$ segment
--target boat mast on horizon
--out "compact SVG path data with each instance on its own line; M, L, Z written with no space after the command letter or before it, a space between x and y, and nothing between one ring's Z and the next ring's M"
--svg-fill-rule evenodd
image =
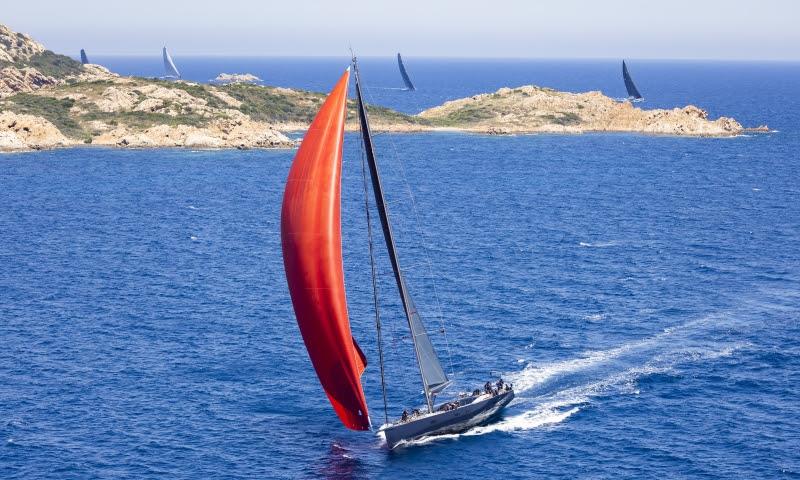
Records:
M632 79L626 64L625 60L623 60L622 65L622 69L623 77L626 89L628 94L628 98L634 102L643 100L643 98L639 91L635 85Z
M368 361L352 335L347 308L342 249L341 222L341 177L344 125L347 117L347 95L351 69L347 68L312 122L296 154L287 178L281 213L281 237L285 271L296 318L310 358L322 386L339 418L346 427L355 430L369 430L371 425L361 379ZM499 381L496 389L489 383L471 395L464 394L454 401L435 406L435 397L451 383L440 362L407 286L399 260L374 148L357 62L353 57L357 109L367 168L363 163L365 206L369 239L378 344L386 424L380 428L390 449L402 442L428 435L460 432L492 418L514 398L513 389ZM378 306L368 194L367 170L397 288L411 335L428 413L405 414L399 422L389 423L388 418L380 316Z
M164 45L162 52L163 61L165 72L165 78L180 79L181 75L175 65L173 60L167 49Z
M80 51L80 55L81 63L85 65L91 63L88 58L86 53L84 49L81 49Z
M397 56L398 67L407 90L411 91L415 91L415 88L409 76L402 60L401 54L398 51Z

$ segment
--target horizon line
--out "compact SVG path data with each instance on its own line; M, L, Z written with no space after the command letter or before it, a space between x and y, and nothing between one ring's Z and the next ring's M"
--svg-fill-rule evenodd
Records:
M404 58L428 59L433 60L505 60L546 61L550 60L583 61L618 61L627 60L645 62L719 62L742 63L800 63L800 58L730 58L708 57L631 57L625 56L613 57L609 56L587 57L571 56L567 57L513 56L474 56L452 55L413 55L403 54ZM170 53L175 57L192 58L287 58L329 59L349 58L351 54L345 53L338 55L281 54L241 54L219 53L187 53L183 54L178 51L170 49ZM145 58L161 55L160 50L158 54L148 53L91 53L92 57ZM397 52L381 55L359 55L359 58L378 59L395 59ZM72 58L76 56L61 53Z

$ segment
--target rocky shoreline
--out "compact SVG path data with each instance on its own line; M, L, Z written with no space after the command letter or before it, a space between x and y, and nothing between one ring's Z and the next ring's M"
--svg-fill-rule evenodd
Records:
M134 148L174 147L195 148L292 148L297 145L285 133L305 130L325 98L325 94L292 89L253 85L250 75L220 75L225 84L213 85L119 76L98 65L83 65L67 57L53 53L31 38L0 25L0 151L19 151L91 145ZM415 115L407 115L380 106L369 106L373 130L388 132L416 132L449 131L491 134L618 132L688 136L734 136L749 130L730 117L709 120L706 111L694 106L665 110L647 110L608 97L599 92L570 93L534 86L522 86L450 101ZM352 101L346 129L352 131L358 129Z
M691 105L670 110L658 109L649 110L638 108L628 101L620 102L604 95L600 92L572 93L534 86L523 86L516 88L502 88L495 92L447 102L442 105L421 112L418 116L435 124L454 123L460 130L493 134L562 133L621 132L664 135L714 137L739 135L746 130L734 119L726 117L710 120L706 111Z

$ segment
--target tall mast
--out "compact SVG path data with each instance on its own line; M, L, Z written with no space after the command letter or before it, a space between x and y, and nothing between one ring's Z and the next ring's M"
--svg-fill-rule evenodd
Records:
M422 380L426 401L429 411L433 412L433 401L432 396L446 387L450 382L443 370L409 292L400 266L388 211L384 196L383 189L375 156L368 116L363 99L360 77L355 56L353 62L356 86L358 112L364 146L372 182L373 191L386 245L404 310L410 329L416 357Z
M372 225L370 211L369 207L368 184L366 176L366 167L363 154L361 161L364 196L364 201L367 227L370 262L373 294L373 300L375 311L375 318L380 368L380 372L383 402L384 406L384 423L388 425L388 407L385 376L384 361L383 344L378 291L372 232Z

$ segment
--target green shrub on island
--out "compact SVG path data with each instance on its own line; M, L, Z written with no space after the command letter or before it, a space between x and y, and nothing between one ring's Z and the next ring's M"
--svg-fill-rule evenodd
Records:
M271 122L300 122L307 123L311 121L324 100L324 95L316 93L298 91L294 94L283 93L279 89L245 84L232 84L221 89L243 104L238 109L243 113L258 121Z
M70 115L70 110L75 104L74 100L67 98L62 99L25 93L21 93L5 99L2 109L7 110L20 114L25 114L43 117L54 125L66 136L73 138L81 138L84 134L84 130Z
M478 106L468 105L448 113L445 117L432 120L432 124L439 126L449 127L474 125L482 121L494 117L493 113Z
M542 115L541 118L546 120L546 124L547 123L565 126L573 126L578 125L582 122L582 118L578 115L572 112L559 112L560 115L546 114L548 115Z
M109 125L114 126L121 124L130 128L134 128L142 130L159 125L175 126L184 125L199 127L206 126L211 119L197 114L185 113L175 116L169 115L164 113L139 111L109 112L93 111L80 116L81 121L101 121Z
M84 71L81 63L69 57L47 50L42 53L33 56L28 60L20 64L23 66L29 66L35 68L43 74L55 78L65 78L63 77L78 75Z
M153 82L167 88L174 88L182 90L186 92L194 97L202 99L206 101L207 106L220 109L229 108L227 104L219 98L209 91L209 86L198 84L192 84L184 82L173 82L162 80L153 80Z

